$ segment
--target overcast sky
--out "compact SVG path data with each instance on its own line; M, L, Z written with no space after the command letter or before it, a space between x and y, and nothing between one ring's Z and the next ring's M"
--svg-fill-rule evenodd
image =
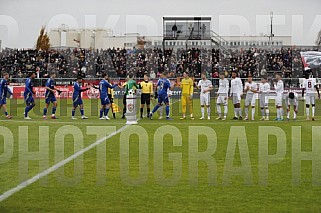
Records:
M316 39L317 33L321 28L321 0L315 0L304 1L298 0L197 0L105 0L70 0L0 0L0 40L2 40L2 47L29 48L34 47L37 35L41 26L45 25L49 28L56 28L62 24L66 24L71 28L82 28L86 27L111 28L115 35L122 35L125 33L134 33L138 32L142 35L162 35L162 16L212 16L212 29L222 35L257 35L269 33L269 17L270 11L274 11L274 35L292 35L292 45L314 45Z

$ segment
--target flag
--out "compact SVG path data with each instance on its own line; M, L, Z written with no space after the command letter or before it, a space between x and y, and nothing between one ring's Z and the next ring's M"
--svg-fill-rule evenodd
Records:
M112 102L112 107L113 113L117 113L121 111L121 109L117 104L113 103Z
M305 70L310 69L316 68L320 68L321 66L321 52L313 51L309 51L305 52L300 52L302 60Z

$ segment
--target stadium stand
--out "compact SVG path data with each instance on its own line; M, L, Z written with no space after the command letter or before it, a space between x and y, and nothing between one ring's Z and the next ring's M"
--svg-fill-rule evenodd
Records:
M231 71L236 69L239 73L241 78L246 78L249 74L258 78L264 75L268 75L272 76L275 72L282 72L285 78L298 78L302 77L302 64L300 56L300 51L305 51L310 49L293 48L265 49L256 48L242 49L230 49L231 54L228 56L222 53L217 49L200 49L196 48L188 49L169 49L163 50L155 47L146 49L118 49L96 50L74 49L53 49L47 52L32 50L5 49L0 54L0 68L1 72L9 72L11 78L25 78L29 72L36 71L39 78L47 77L49 72L55 70L60 78L72 78L81 75L88 78L100 77L102 72L108 72L112 78L125 78L128 72L134 72L137 78L142 78L145 73L149 73L151 78L157 78L163 70L170 71L172 78L182 76L183 72L188 71L192 77L200 77L200 73L204 71L212 78L218 78L218 73L224 70L228 78ZM319 77L320 70L316 70L315 77Z

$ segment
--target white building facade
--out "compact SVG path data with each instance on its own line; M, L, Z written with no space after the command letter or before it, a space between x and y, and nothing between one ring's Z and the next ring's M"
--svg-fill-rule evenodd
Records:
M131 48L138 47L144 44L144 47L163 47L163 37L161 36L142 36L138 34L129 34L122 36L113 36L112 30L106 29L55 29L51 29L49 35L52 48L76 48L95 49L122 48ZM265 36L223 36L222 38L221 45L229 48L252 47L254 46L262 48L278 47L287 46L291 46L291 36L276 36L271 40ZM167 48L173 48L198 47L203 47L210 48L216 46L209 40L195 40L191 41L181 40L172 40L170 41L165 41L164 46Z

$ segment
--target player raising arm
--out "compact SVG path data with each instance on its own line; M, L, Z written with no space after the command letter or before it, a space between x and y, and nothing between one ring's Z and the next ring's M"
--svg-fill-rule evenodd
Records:
M82 81L82 76L78 76L76 81L74 82L73 89L73 98L72 96L73 103L72 116L72 120L77 120L77 118L75 118L75 112L78 106L80 107L80 112L82 117L80 118L84 119L88 119L89 118L84 115L83 101L81 95L82 92L89 90L89 87L83 88L81 88L80 84Z
M28 116L29 111L31 111L33 107L34 109L35 103L33 96L36 93L33 90L33 80L36 76L37 75L33 72L29 74L29 78L26 79L25 85L24 98L26 106L24 114L24 119L28 120L32 119Z
M303 84L302 97L303 99L306 92L306 112L307 120L310 120L310 105L312 105L312 121L316 120L315 119L314 117L315 115L315 90L316 90L318 94L318 98L320 99L320 95L318 87L316 84L316 79L314 78L310 78L308 74L306 74L306 78Z
M53 119L57 119L57 117L55 115L57 107L57 100L54 93L57 91L59 95L62 92L57 88L55 86L55 79L56 75L54 71L50 73L50 77L47 81L45 85L46 90L45 95L45 106L43 114L43 119L47 119L47 111L50 104L51 103L53 103L52 111L52 115L51 118Z
M204 71L201 75L201 79L202 78L198 83L197 88L200 89L201 89L200 95L200 99L202 118L201 116L200 120L204 120L206 118L204 117L205 111L204 106L208 107L207 108L208 120L210 120L210 91L213 90L212 82L206 78L206 74Z
M11 119L13 117L8 114L6 104L6 99L8 94L12 95L13 94L9 87L8 88L9 82L8 83L9 78L9 74L5 72L4 74L3 72L3 78L0 83L0 107L4 112L7 119Z

